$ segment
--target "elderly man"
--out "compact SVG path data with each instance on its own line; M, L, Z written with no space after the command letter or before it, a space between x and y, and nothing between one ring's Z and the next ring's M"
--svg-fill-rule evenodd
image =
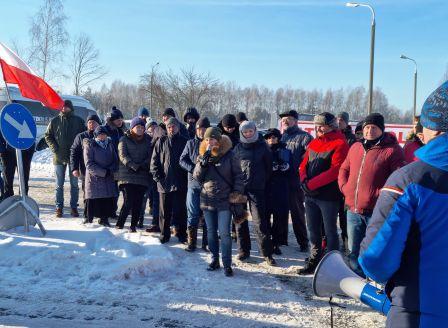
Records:
M339 206L340 194L337 182L338 174L340 168L347 154L349 147L343 134L338 130L338 126L336 118L332 113L324 112L313 117L316 131L316 139L310 142L300 167L300 177L305 195L305 207L307 224L311 246L310 256L306 263L305 267L299 270L298 274L312 274L321 258L323 253L322 244L322 225L324 226L327 242L327 247L329 251L339 249L339 241L337 231L337 218Z
M172 215L177 221L177 225L175 228L175 233L182 244L186 242L187 215L186 210L187 180L187 173L180 165L180 158L188 139L179 133L180 123L176 118L172 117L166 121L167 135L159 138L155 144L152 156L150 169L153 176L153 180L157 182L158 191L160 195L160 211L159 216L161 233L160 238L160 243L166 243L170 240L171 234L170 227Z

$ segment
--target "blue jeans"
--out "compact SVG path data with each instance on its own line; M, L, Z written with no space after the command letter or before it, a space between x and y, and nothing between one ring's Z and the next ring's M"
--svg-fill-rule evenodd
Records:
M371 216L360 215L349 210L347 212L347 225L348 243L348 247L350 252L348 257L350 266L357 274L363 277L365 276L358 262L358 258L360 250L360 245L362 241L365 236L366 229Z
M199 219L201 215L200 202L200 193L201 189L199 188L190 188L189 186L187 193L187 199L186 201L188 218L187 216L188 226L189 227L197 228L198 227Z
M205 210L204 215L208 230L208 240L209 248L212 254L213 260L219 260L219 246L218 229L219 232L222 250L222 261L224 267L230 267L232 262L232 245L230 232L231 226L231 214L229 210L221 211L213 211Z
M337 219L339 207L339 201L332 201L322 200L307 196L305 199L305 206L306 220L311 247L310 252L310 259L316 260L320 260L323 253L322 244L322 225L324 226L326 238L327 238L327 247L328 251L339 250L339 238L337 232Z
M56 178L56 198L55 202L56 208L62 209L64 206L64 187L66 170L69 165L65 164L63 165L54 165ZM71 167L69 168L70 190L70 208L78 208L79 191L78 182L78 177L73 176Z

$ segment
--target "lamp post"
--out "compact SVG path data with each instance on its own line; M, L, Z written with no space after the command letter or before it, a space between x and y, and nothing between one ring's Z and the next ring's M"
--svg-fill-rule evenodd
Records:
M371 37L370 60L370 65L369 88L369 93L368 110L368 114L371 114L372 110L373 102L373 84L374 62L374 58L375 36L375 29L376 25L375 18L375 12L373 8L373 7L368 4L361 3L347 2L345 6L354 8L359 7L366 7L370 9L372 14L371 29Z
M150 86L150 111L154 110L153 109L153 85L154 71L155 67L159 65L159 62L155 63L157 64L152 65L151 69ZM159 110L158 108L157 111L157 119L159 119L159 114L160 116Z
M414 90L413 109L413 115L415 118L416 114L416 102L417 84L417 64L415 60L411 58L404 55L401 55L400 58L405 60L409 60L413 62L415 66L414 77Z

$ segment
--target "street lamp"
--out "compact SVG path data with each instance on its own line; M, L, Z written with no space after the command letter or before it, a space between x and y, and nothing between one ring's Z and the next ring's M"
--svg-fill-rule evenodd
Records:
M151 69L150 86L150 111L154 110L153 109L153 84L154 70L159 64L159 62L155 63L157 64L152 65ZM159 109L157 109L157 119L159 119L160 113L159 114Z
M373 8L373 7L368 4L361 3L347 2L345 6L353 8L360 7L366 7L370 9L372 14L371 29L371 39L370 62L370 66L369 89L369 95L368 110L368 114L371 114L372 110L373 100L373 84L374 62L374 57L375 35L375 28L376 24L375 19L375 12Z
M416 114L416 102L417 84L417 64L415 60L404 55L401 55L400 58L405 60L409 60L413 62L415 66L414 77L414 96L413 111L413 115L415 118Z

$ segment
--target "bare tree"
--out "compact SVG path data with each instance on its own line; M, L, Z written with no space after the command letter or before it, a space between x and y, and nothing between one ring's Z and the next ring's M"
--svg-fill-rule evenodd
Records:
M73 55L71 67L72 78L74 85L74 95L81 95L81 90L93 82L104 77L107 73L106 69L98 63L99 55L99 50L95 48L91 39L85 34L81 34L73 41Z
M31 58L35 63L38 71L41 75L43 79L47 79L49 74L49 68L61 60L63 48L68 43L68 34L65 28L65 25L67 18L64 14L62 0L44 0L44 2L37 13L31 20L31 26L29 31L31 39Z

